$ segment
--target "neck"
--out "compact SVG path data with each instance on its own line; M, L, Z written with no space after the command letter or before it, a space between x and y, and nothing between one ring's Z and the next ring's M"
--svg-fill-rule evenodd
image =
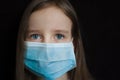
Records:
M68 80L68 76L67 73L62 76L56 79L57 80Z
M57 80L69 80L68 77L67 73L62 76L56 79ZM36 80L43 80L45 79L39 78Z

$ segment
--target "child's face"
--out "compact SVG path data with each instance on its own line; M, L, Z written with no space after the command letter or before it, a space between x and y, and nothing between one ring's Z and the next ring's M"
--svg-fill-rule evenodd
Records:
M41 10L36 11L31 14L29 21L29 27L27 32L26 41L38 42L49 43L55 43L70 42L72 40L72 36L71 32L72 24L71 20L63 13L63 11L56 7L52 6Z

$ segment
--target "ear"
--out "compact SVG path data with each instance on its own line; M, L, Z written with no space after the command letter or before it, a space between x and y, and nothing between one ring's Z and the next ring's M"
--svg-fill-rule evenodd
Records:
M72 37L71 41L73 42L74 38Z
M74 48L74 41L73 43L74 38L72 37L71 41L73 44L73 50Z

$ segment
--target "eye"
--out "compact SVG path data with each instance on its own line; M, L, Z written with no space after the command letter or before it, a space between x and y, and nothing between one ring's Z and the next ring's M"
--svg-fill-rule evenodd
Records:
M33 34L29 36L31 37L29 38L36 39L41 39L41 36L38 34Z
M62 34L57 34L54 36L56 37L54 38L59 40L64 38L64 35Z

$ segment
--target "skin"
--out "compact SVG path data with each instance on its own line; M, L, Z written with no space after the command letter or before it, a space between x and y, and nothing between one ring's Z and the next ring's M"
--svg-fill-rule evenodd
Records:
M27 32L26 41L38 42L47 43L61 43L68 42L72 41L71 31L72 25L72 23L70 19L66 16L62 10L54 6L50 6L50 7L45 8L41 10L38 10L32 13L29 19L29 27ZM68 78L67 73L57 79L58 80L68 80Z

